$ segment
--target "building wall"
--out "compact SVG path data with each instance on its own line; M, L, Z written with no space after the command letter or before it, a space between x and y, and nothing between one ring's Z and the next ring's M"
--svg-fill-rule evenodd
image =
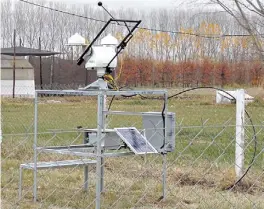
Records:
M15 97L19 97L34 98L35 96L35 84L34 80L16 80L15 85ZM12 96L13 90L13 80L1 80L1 96L5 97L9 97Z
M87 71L84 67L84 63L81 67L76 64L77 61L58 59L60 58L55 58L54 64L53 75L53 82L55 85L60 85L77 84L81 86L84 86L89 84L97 80L97 75L95 70ZM50 84L51 76L51 58L42 58L42 76L43 82L41 82L45 85L49 85ZM30 61L33 66L35 70L35 84L38 85L40 84L39 58L34 57L30 57Z
M16 57L15 62L15 97L29 97L31 98L35 96L35 88L34 73L34 69L32 65L23 57L18 56L20 57ZM1 55L1 96L6 97L12 97L13 93L13 57L11 56Z
M30 69L16 69L15 72L15 76L16 80L34 80L34 69L32 68ZM13 80L13 70L11 69L1 69L1 80Z

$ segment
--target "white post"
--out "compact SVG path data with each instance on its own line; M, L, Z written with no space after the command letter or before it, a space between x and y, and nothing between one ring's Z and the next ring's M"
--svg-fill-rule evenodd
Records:
M236 91L236 138L235 157L235 170L237 179L241 177L243 173L244 161L244 142L245 136L244 132L245 114L245 94L244 89L240 89Z

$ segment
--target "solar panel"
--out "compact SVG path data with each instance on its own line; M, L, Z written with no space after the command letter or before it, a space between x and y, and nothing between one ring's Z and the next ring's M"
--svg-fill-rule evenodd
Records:
M116 133L120 136L120 137L128 146L135 154L157 153L158 153L156 149L147 141L146 137L145 137L134 127L127 127L125 128L115 128Z

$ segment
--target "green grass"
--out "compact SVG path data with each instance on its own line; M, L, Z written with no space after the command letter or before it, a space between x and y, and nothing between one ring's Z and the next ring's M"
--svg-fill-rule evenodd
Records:
M169 100L169 111L176 113L176 148L174 152L168 154L168 191L166 200L159 202L158 200L162 193L161 180L162 157L156 155L147 157L147 163L140 157L130 157L107 159L105 163L105 191L102 195L102 208L133 208L136 203L136 208L252 208L255 202L257 208L264 208L263 194L264 190L264 157L262 151L264 144L264 132L263 128L264 113L261 101L248 105L247 109L256 127L258 141L257 152L257 157L252 168L242 183L231 192L224 190L235 181L234 166L235 144L234 139L235 105L215 105L213 96L196 94L194 95L185 95L181 98ZM25 171L23 191L25 196L21 201L17 201L19 163L32 162L33 156L33 128L34 108L33 101L25 99L12 100L4 99L2 103L3 138L2 147L2 199L3 208L90 208L94 208L95 189L96 183L95 168L91 167L90 178L90 185L88 194L82 191L83 169L71 168L59 170L43 170L38 173L39 179L39 200L37 204L32 203L32 183L33 176L31 171ZM42 134L38 135L38 145L43 146L77 144L83 141L82 134L75 130L77 126L96 128L97 106L96 99L76 97L62 97L60 98L41 98L38 115L38 131ZM113 102L111 110L142 111L162 111L163 101L134 99L128 99L118 99ZM110 127L134 126L141 128L142 124L140 116L109 116ZM246 126L246 135L245 166L248 166L254 152L254 142L249 143L253 135L252 126ZM55 160L72 159L72 157L50 154L40 154L39 160ZM61 103L49 103L48 100L57 100ZM229 120L229 127L222 126ZM65 130L60 134L58 130Z

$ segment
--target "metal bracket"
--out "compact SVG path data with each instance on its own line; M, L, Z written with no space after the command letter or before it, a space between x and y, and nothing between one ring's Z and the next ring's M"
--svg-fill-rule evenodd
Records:
M124 27L125 25L128 29L127 23L133 23L136 25L130 26L133 28L127 31L129 31L128 33L123 39L117 47L117 50L115 55L110 61L106 67L108 67L115 58L126 46L133 36L132 34L141 22L141 20L130 20L118 19L110 18L106 23L97 35L85 50L82 54L77 61L77 65L81 65L82 64L84 60L84 56L88 53L92 46L100 36L105 30L110 23L115 22L119 23L120 22L125 24Z
M98 79L94 82L88 85L83 88L78 88L78 90L83 90L81 91L86 90L108 90L108 87L107 82L100 78Z

